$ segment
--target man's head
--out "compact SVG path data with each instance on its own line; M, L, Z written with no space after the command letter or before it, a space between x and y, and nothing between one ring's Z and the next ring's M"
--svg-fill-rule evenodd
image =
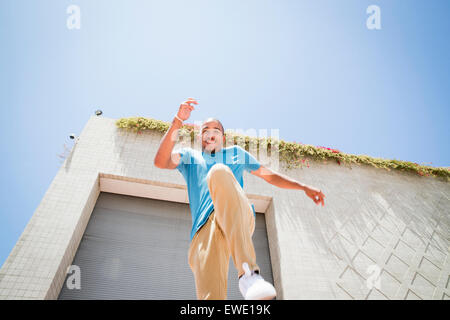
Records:
M222 123L218 119L212 118L207 118L202 124L201 128L200 135L202 146L202 151L210 153L214 150L216 152L220 151L223 147L225 140L224 129Z

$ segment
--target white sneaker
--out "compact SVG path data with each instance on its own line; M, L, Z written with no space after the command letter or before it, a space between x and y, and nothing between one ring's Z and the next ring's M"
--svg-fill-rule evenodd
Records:
M257 273L253 271L251 272L249 268L248 263L244 262L242 266L245 272L239 280L239 285L240 291L243 296L246 300L268 300L272 299L276 296L276 292L274 286L268 282L264 280L262 276Z

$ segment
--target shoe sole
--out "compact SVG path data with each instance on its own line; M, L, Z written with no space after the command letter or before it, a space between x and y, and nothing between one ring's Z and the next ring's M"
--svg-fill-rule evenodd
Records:
M260 298L248 299L245 300L272 300L276 297L276 293L275 295L272 295Z
M277 295L272 295L274 296L271 296L260 299L258 300L273 300L276 296Z

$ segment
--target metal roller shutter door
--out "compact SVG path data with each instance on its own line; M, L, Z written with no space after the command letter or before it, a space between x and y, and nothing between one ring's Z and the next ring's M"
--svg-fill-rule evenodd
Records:
M196 299L194 277L187 261L187 254L190 242L191 216L188 205L184 204L101 192L72 264L80 267L81 281L81 289L68 289L65 281L58 299ZM256 214L256 228L253 236L258 264L264 278L273 283L264 214ZM238 289L237 271L230 256L228 284L228 299L243 299Z

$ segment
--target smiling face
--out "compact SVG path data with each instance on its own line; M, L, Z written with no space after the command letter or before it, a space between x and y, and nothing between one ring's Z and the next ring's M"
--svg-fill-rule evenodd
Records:
M209 118L202 123L201 130L202 150L203 151L210 153L214 150L217 152L221 150L225 141L224 130L222 125L217 119Z

